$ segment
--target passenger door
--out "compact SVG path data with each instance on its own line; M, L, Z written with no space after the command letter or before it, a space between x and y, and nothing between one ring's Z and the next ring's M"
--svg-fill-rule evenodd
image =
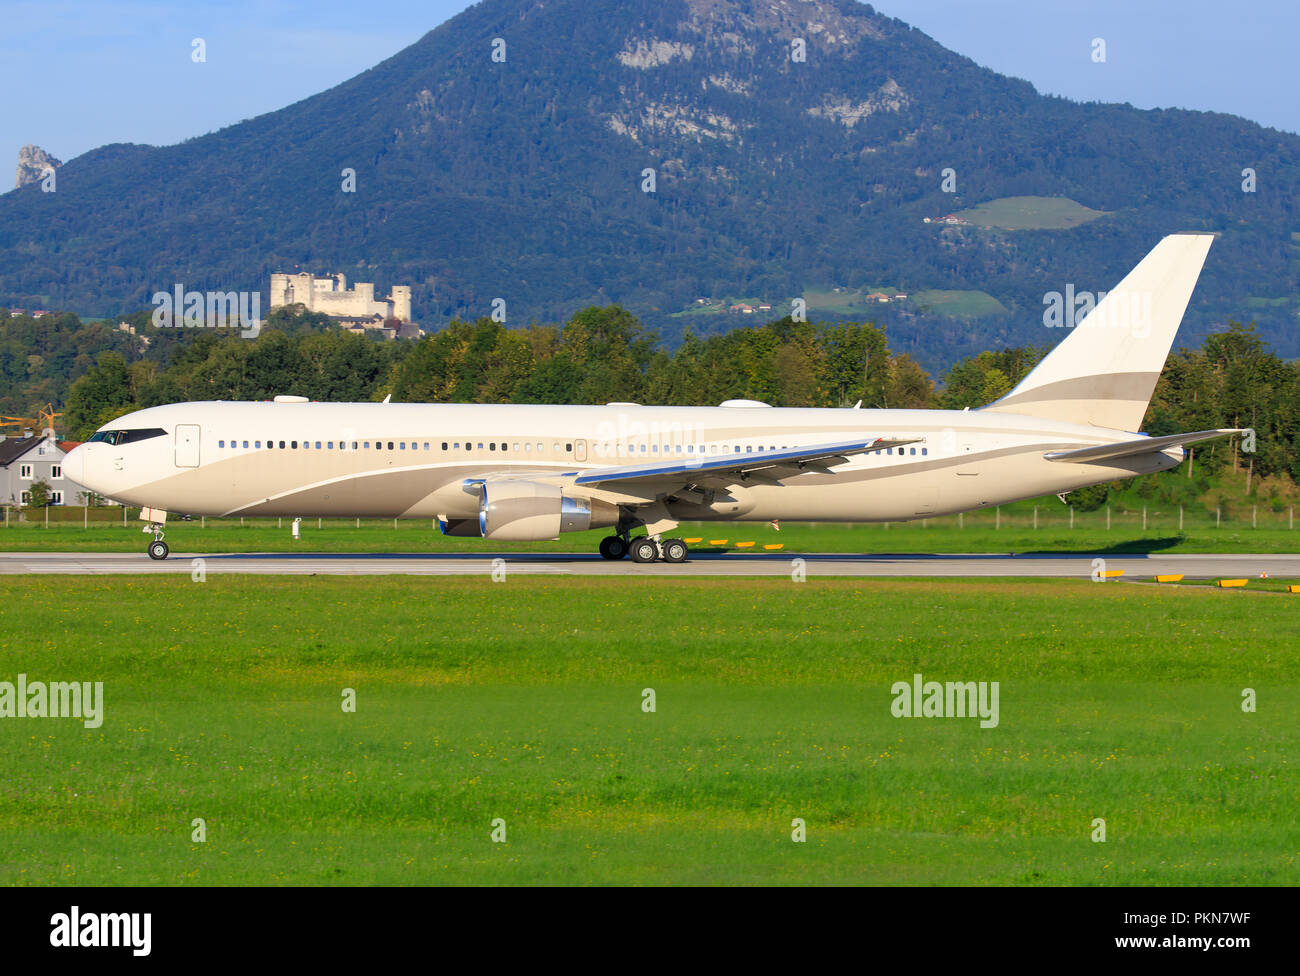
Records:
M175 432L175 463L177 467L195 467L199 466L200 450L200 427L196 425L177 425Z

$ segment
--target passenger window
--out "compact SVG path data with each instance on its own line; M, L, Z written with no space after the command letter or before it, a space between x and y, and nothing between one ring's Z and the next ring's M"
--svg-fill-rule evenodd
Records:
M219 448L224 448L225 446L225 441L223 440L219 440L218 445Z
M921 450L921 454L925 456L928 452L928 449L923 447Z
M553 446L554 451L558 454L560 450L560 446L559 443L555 443Z
M495 442L490 442L489 445L489 450L494 451L496 450L496 446Z
M531 452L532 448L531 443L525 443L524 448L526 452Z
M442 442L441 444L441 448L444 452L448 450L448 442Z
M249 447L249 443L247 440L243 440L245 441L242 441L242 447L246 449Z
M285 441L281 440L280 442L279 440L279 449L285 449Z

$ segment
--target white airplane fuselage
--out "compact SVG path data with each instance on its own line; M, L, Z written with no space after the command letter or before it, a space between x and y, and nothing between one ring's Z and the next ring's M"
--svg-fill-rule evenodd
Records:
M666 407L629 405L571 406L274 402L193 402L154 407L128 414L109 425L114 431L143 431L149 435L125 443L87 442L65 460L66 477L119 502L177 513L212 516L340 516L469 519L479 516L479 501L466 484L499 475L555 483L570 491L575 474L613 466L671 464L726 455L741 463L748 453L879 438L913 441L903 447L854 455L830 471L806 471L769 483L736 483L705 493L667 493L660 500L673 520L896 521L966 511L1172 468L1184 458L1181 447L1087 464L1048 461L1044 453L1132 439L1132 433L1012 414L974 411L776 408L764 406ZM622 487L585 489L581 494L617 507L656 501Z

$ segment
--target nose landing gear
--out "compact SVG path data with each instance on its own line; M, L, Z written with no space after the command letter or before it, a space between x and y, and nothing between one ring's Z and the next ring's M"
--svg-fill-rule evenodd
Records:
M165 543L163 525L152 522L141 530L147 534L152 532L154 538L147 547L147 553L152 560L162 560L168 557L170 547Z

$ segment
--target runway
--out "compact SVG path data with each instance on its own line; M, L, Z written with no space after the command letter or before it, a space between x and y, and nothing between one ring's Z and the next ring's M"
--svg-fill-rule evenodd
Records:
M813 577L1039 577L1090 579L1098 569L1123 571L1123 579L1148 579L1158 574L1183 574L1188 578L1259 577L1300 579L1300 554L1188 554L1112 555L1041 553L1017 554L851 554L699 553L682 564L638 564L626 559L612 563L593 554L515 553L347 554L173 554L165 561L153 561L143 553L0 552L0 574L153 575L237 574L260 575L429 575L484 576L506 574L596 576L674 576Z

